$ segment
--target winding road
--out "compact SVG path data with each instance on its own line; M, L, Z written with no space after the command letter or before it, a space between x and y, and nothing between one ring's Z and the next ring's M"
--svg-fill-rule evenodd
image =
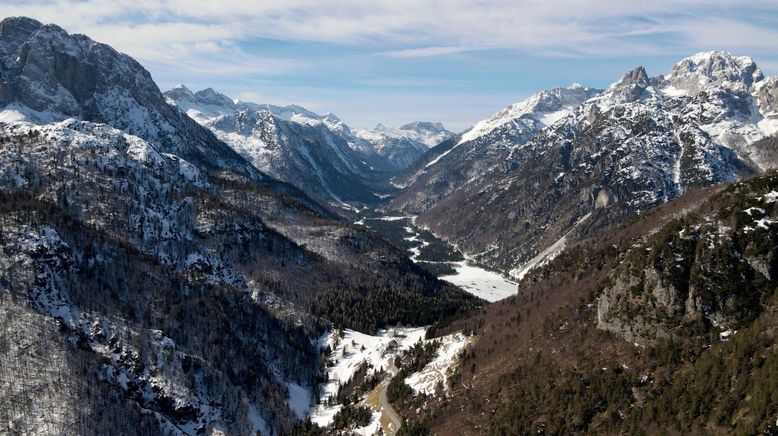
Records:
M402 420L390 403L387 398L387 389L389 382L393 376L400 371L393 365L388 366L389 377L379 384L369 395L367 400L369 405L380 410L382 414L381 417L381 426L385 435L392 436L399 430L402 424Z
M391 424L391 430L394 432L390 434L396 433L400 429L402 422L400 418L394 410L387 400L386 393L386 389L388 385L388 381L381 384L380 389L379 395L380 405L384 416L388 419Z

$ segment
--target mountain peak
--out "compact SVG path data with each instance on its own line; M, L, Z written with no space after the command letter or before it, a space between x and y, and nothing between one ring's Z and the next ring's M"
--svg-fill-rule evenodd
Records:
M585 101L599 94L601 90L584 87L578 84L573 84L566 88L557 87L540 91L521 101L513 104L498 112L488 119L480 121L462 135L459 144L471 141L486 135L498 128L520 119L524 120L519 126L513 123L516 128L516 133L523 135L547 125L551 125L568 114L576 107Z
M697 93L711 86L723 86L727 87L740 86L748 88L765 77L752 58L745 56L736 57L726 51L707 51L695 54L680 61L674 66L667 79L673 87L693 93Z
M439 122L421 121L416 121L400 126L400 130L411 130L432 132L434 133L447 132L443 124Z
M615 103L623 103L632 102L638 100L649 85L650 80L644 66L639 66L624 74L621 78L609 86L605 94L610 102Z
M209 87L195 93L194 96L197 100L199 102L203 104L208 104L222 106L230 106L234 105L234 101L229 97L216 91L213 88Z
M340 118L338 117L334 114L330 112L328 112L322 115L324 120L334 123L341 122Z
M647 87L649 80L649 78L645 69L643 66L639 66L626 73L617 81L610 85L609 89L621 88L625 87L634 86Z
M42 23L32 18L20 16L8 17L0 21L0 36L7 36L9 29L25 29L29 33L43 26Z
M190 101L194 100L194 95L192 91L183 84L178 84L168 91L164 93L165 96L171 99L175 102L182 101Z
M53 24L44 25L30 18L9 18L0 22L0 62L3 78L0 88L0 108L12 104L22 108L24 113L34 114L28 119L36 124L72 118L88 122L105 124L140 138L166 152L173 153L202 169L228 169L258 178L261 174L234 151L204 128L169 105L148 71L132 58L83 35L71 34Z
M14 56L16 50L36 32L44 26L41 22L27 17L9 17L0 21L0 60L6 63L6 69L13 61L18 56ZM1 58L8 57L5 59Z

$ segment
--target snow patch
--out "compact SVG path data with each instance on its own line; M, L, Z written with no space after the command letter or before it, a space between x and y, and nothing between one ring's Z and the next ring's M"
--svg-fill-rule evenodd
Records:
M287 383L288 394L289 396L288 403L289 407L300 420L304 420L311 407L311 400L309 391L298 384L292 383Z
M765 230L769 230L771 225L774 224L778 223L778 221L770 219L769 217L765 217L758 220L755 220L754 223L759 227L764 229Z
M493 302L501 300L517 293L517 283L507 279L498 273L486 270L477 266L471 264L466 260L455 264L454 268L457 272L456 274L440 276L440 279L445 280L486 301Z
M443 385L444 393L448 393L448 379L453 373L458 363L460 354L469 343L474 339L459 332L453 334L434 339L426 342L438 341L440 345L438 346L436 357L430 362L420 371L413 374L403 381L417 393L421 393L427 395L435 395L439 385Z
M364 436L372 436L377 434L381 428L380 419L382 413L379 411L373 411L372 413L370 422L367 426L354 429L352 433Z
M509 272L510 276L520 281L531 271L536 268L541 267L552 261L557 256L565 250L567 241L567 237L579 224L583 222L591 216L591 211L577 221L571 230L528 262L519 268L514 269Z
M539 117L539 121L546 126L550 126L554 124L561 119L567 116L573 112L574 107L566 107L560 110L544 114Z

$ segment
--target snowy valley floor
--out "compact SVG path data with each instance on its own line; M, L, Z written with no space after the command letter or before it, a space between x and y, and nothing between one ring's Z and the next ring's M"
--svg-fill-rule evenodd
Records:
M441 267L442 273L437 274L440 278L458 286L470 293L490 302L494 302L515 294L517 290L517 283L498 273L484 269L478 266L464 255L453 245L440 239L431 232L415 225L413 216L401 216L383 215L374 211L363 210L357 223L369 227L398 247L406 250L412 260L423 265Z

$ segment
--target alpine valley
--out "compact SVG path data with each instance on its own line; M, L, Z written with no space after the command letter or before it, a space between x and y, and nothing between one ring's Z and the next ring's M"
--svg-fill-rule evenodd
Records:
M289 435L562 434L778 434L778 76L766 77L751 58L720 51L701 52L679 61L666 75L652 75L638 66L602 90L577 84L542 90L457 134L437 122L417 121L396 127L354 128L332 113L318 114L302 107L243 102L209 88L194 92L182 84L162 93L148 71L132 58L85 36L28 18L14 17L0 21L0 434Z

